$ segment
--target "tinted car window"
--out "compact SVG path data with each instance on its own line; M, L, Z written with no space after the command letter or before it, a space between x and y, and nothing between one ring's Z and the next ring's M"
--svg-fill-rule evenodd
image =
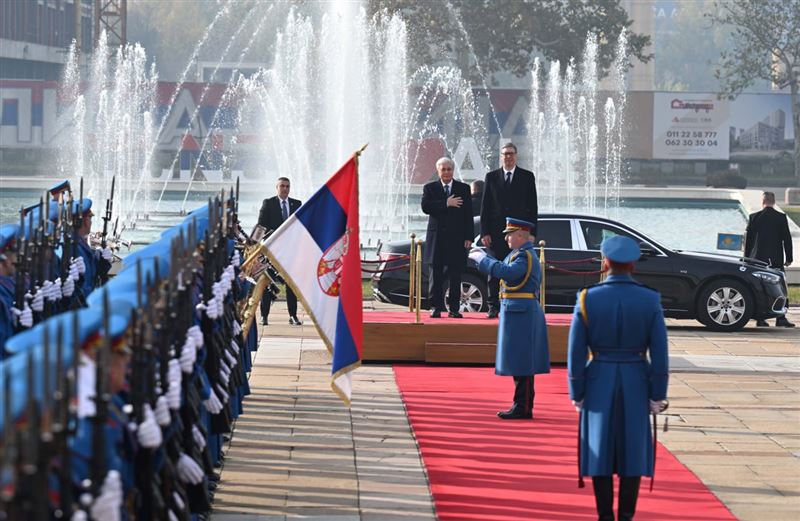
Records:
M544 240L547 248L571 249L572 245L570 223L568 220L540 220L537 224L537 234L536 241Z
M605 239L618 235L629 237L639 242L637 239L620 229L603 223L584 221L580 221L581 230L584 236L588 250L600 250L600 246Z

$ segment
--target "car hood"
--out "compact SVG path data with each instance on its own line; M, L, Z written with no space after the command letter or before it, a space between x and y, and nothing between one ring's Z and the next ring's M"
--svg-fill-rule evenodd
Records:
M680 250L678 253L685 257L688 257L699 260L709 260L719 262L725 262L735 265L744 266L761 269L770 269L765 262L754 259L731 255L705 252L688 251Z

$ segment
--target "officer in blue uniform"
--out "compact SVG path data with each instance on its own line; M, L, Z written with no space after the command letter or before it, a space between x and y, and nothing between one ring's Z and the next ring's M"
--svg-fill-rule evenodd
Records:
M76 216L80 213L82 221L76 237L76 243L78 247L78 253L83 260L85 269L80 286L81 295L85 298L100 284L101 277L108 273L111 267L112 252L108 247L102 250L92 248L89 244L87 239L92 227L92 199L85 198L78 201L73 201L73 212Z
M659 293L636 282L631 276L635 262L642 256L639 247L631 238L615 236L602 242L601 249L609 276L604 282L581 290L575 307L570 331L568 353L569 391L574 404L580 412L579 476L592 476L599 521L614 521L612 474L620 476L618 521L630 521L634 516L641 476L652 476L654 468L654 447L650 430L649 413L660 413L667 407L668 359L667 335Z
M3 360L3 347L5 343L14 333L14 316L12 312L15 296L15 283L14 278L15 268L14 264L15 258L14 246L19 234L19 226L14 224L0 226L0 360Z
M548 339L544 314L537 299L540 288L541 274L539 262L530 234L534 227L531 222L507 217L504 233L510 252L502 262L487 255L483 250L475 249L469 255L477 264L481 272L500 279L500 309L495 371L497 375L514 377L515 389L513 405L509 410L496 413L502 419L533 419L534 374L549 373L550 368Z

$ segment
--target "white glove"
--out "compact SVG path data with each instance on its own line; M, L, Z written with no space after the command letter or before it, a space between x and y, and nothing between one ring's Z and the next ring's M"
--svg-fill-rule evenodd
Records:
M74 263L76 267L78 275L82 275L86 273L86 269L85 263L82 256L77 256L79 257L76 257L71 260L71 264Z
M232 339L231 342L231 347L235 354L235 355L239 355L240 351L240 349L238 343L235 341L237 340ZM233 323L236 324L236 322Z
M12 312L17 318L18 323L23 327L28 328L33 327L33 314L31 308L25 302L24 306L24 310L20 311L20 310L12 306Z
M168 510L168 517L169 521L180 521L178 517L176 515L172 510Z
M650 400L649 405L650 412L653 414L658 414L666 410L668 406L668 402L665 400L660 400L656 401Z
M234 336L238 336L243 331L241 325L238 321L238 320L234 319L232 327L233 327L233 332Z
M206 444L206 439L202 433L196 425L192 425L192 433L194 441L201 451L205 448Z
M109 262L111 262L113 258L112 250L108 247L107 247L100 250L100 253L103 259Z
M199 325L194 325L188 328L186 333L187 337L191 336L194 340L197 350L201 349L204 345L204 339L202 331Z
M233 354L226 350L224 353L226 359L228 363L227 365L232 369L232 368L236 366L237 362L237 360Z
M31 307L34 311L38 312L42 312L44 307L44 294L41 288L37 288L31 302Z
M212 415L217 414L223 409L223 404L220 402L213 389L211 389L209 398L203 401L203 403L208 412L212 414Z
M230 370L224 362L225 361L221 362L219 375L224 385L228 385L230 377Z
M71 521L88 521L88 517L86 513L82 510L76 510L73 514L71 518Z
M227 403L229 399L229 395L222 386L218 383L216 386L216 389L222 403L225 404Z
M234 250L231 261L231 265L237 268L240 267L241 263L241 258L240 254L238 250Z
M55 299L53 292L54 283L48 280L44 282L40 291L42 293L42 297L48 301L52 303Z
M195 342L193 337L187 335L187 336L181 351L180 362L181 369L183 373L190 374L193 372L197 354L197 350L195 346Z
M62 293L63 297L70 297L73 295L75 287L75 281L77 277L73 278L71 272L63 283L62 288ZM69 269L72 270L72 268Z
M155 418L159 426L163 427L167 427L171 422L171 416L169 410L169 406L167 397L161 394L156 401Z
M177 492L173 492L173 500L179 512L183 512L185 506L184 502L180 496Z
M177 469L179 477L184 483L188 483L194 485L201 483L204 475L202 468L197 463L194 459L184 453L181 453L177 465Z
M100 493L91 506L90 511L91 519L95 521L121 521L121 508L123 497L123 493L121 480L119 472L115 470L110 470L107 475L101 488Z
M160 446L163 440L163 437L161 429L156 421L156 417L150 405L145 403L144 408L144 421L138 425L137 432L137 438L140 446L146 448L151 449Z
M213 320L217 319L219 315L219 306L217 302L216 298L211 298L206 304L200 303L195 307L200 311L205 311L206 315Z
M583 406L584 401L582 400L578 401L574 401L573 399L572 403L575 408L577 412L580 412Z
M468 257L476 263L480 263L487 255L483 249L475 248L470 251Z

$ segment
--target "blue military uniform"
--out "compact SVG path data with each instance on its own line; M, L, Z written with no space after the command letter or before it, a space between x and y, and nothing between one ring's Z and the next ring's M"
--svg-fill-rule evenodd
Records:
M569 390L571 399L581 405L579 463L580 475L593 476L600 519L613 519L613 510L608 511L613 500L611 475L616 474L621 477L620 496L620 520L632 518L640 476L652 476L654 467L654 450L649 423L650 401L665 400L667 391L668 367L667 336L659 292L637 283L629 274L612 274L604 282L579 291L570 330L568 353ZM605 257L618 264L631 264L640 258L640 248L631 238L616 236L603 242L601 249ZM625 498L627 482L627 491L632 497ZM604 494L607 501L601 506ZM624 505L632 499L632 505Z
M15 281L11 276L5 275L0 275L0 360L3 360L3 349L6 342L14 333L14 317L12 311L14 306L15 292ZM9 224L0 227L0 261L5 262L10 262L5 253L11 250L19 234L19 226L15 224Z
M481 259L478 265L480 271L501 280L501 300L495 370L497 375L515 377L516 384L514 406L507 412L497 414L502 418L532 418L534 392L532 375L549 373L550 369L548 338L544 314L537 298L540 289L541 273L539 261L532 242L528 241L519 248L510 252L502 262L487 256ZM533 224L518 219L508 218L505 234L518 230L533 230Z
M83 259L86 270L82 277L80 284L80 289L81 295L85 298L92 292L99 283L100 277L110 271L111 265L107 260L103 259L99 251L91 247L85 237L76 237L77 252ZM91 199L85 198L78 201L73 201L73 212L85 215L91 211L92 203Z

